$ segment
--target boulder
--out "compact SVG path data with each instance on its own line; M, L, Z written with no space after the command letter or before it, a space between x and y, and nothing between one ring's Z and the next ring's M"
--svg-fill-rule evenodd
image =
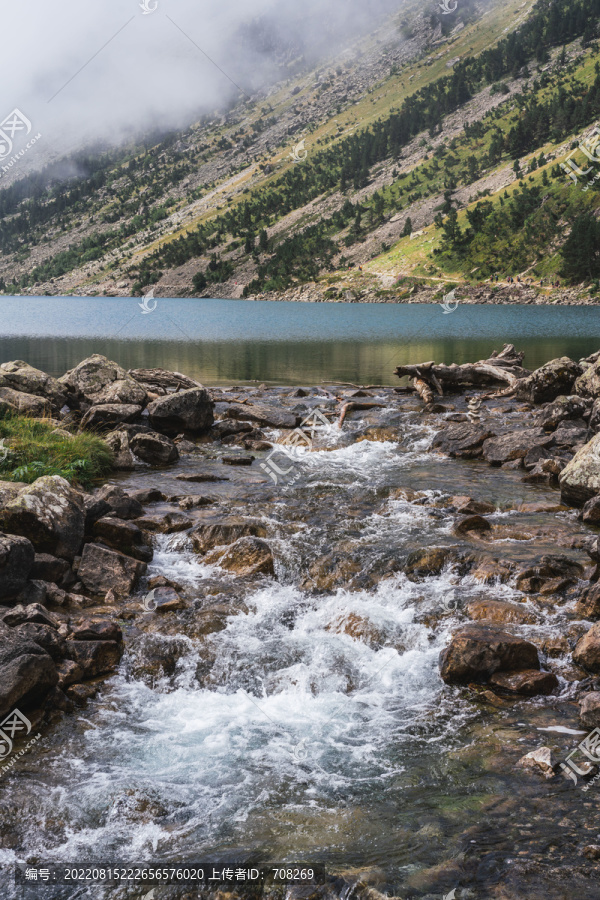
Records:
M231 544L240 538L249 536L263 538L267 536L267 529L260 520L235 516L230 516L218 522L204 522L197 526L191 534L192 542L195 552L203 554L216 547Z
M130 446L130 437L128 432L124 430L115 430L106 435L104 439L107 445L113 453L113 465L115 469L122 471L130 471L135 468L137 461L135 456Z
M109 514L121 519L128 520L136 519L143 515L143 507L139 501L125 492L122 488L114 485L105 485L93 492L93 504L97 504L97 506L90 505L90 511L103 509L98 518Z
M161 515L151 515L145 516L136 520L136 525L143 531L154 533L170 534L188 530L195 522L181 513L174 512Z
M223 419L214 423L211 430L211 437L220 440L230 437L248 433L252 431L254 427L250 422L242 421L237 421L230 419Z
M17 496L21 489L25 488L27 484L23 482L16 482L0 481L0 509L7 505L12 500Z
M92 678L112 672L119 664L123 650L121 645L113 641L107 640L96 641L92 640L68 640L67 645L67 656L82 669L84 678Z
M4 601L16 598L25 585L34 565L35 553L32 543L26 537L0 533L0 600Z
M110 548L124 553L136 559L148 563L153 559L153 552L151 544L144 532L133 522L119 519L115 517L103 517L94 523L92 530L93 537Z
M26 711L30 707L41 704L48 694L58 684L58 676L55 665L49 654L37 644L19 634L17 630L0 623L0 719L16 708Z
M600 492L600 434L597 434L583 447L577 452L573 458L565 467L559 477L561 492L561 497L564 502L577 506L581 506Z
M66 648L66 642L56 629L48 625L29 622L16 626L15 631L25 639L32 641L45 650L54 661L59 661L65 656Z
M573 392L579 396L585 398L590 398L594 400L600 397L600 360L597 360L588 366L584 372L577 379L574 384Z
M46 582L32 579L28 581L17 597L16 602L23 605L37 604L44 605L46 601Z
M476 458L481 456L484 442L494 436L494 432L479 425L459 423L447 426L433 438L432 447L454 458Z
M73 582L71 568L67 560L59 558L47 553L35 553L34 563L30 573L32 578L46 582L50 582L59 585L68 585Z
M463 564L463 559L455 548L447 547L428 547L410 552L403 568L408 579L415 582L432 575L439 575L445 567L463 566L462 575L466 570Z
M595 434L600 432L600 397L594 401L591 411L588 423L591 432Z
M65 479L59 476L44 476L22 489L17 496L0 511L0 528L11 534L22 535L29 539L37 552L50 554L72 561L80 550L83 541L85 525L85 511L82 495L74 490Z
M2 620L5 625L15 627L27 623L42 624L50 627L56 629L60 626L60 620L53 614L44 607L39 604L31 604L25 607L18 606L2 614Z
M114 430L117 425L132 421L138 417L142 411L141 405L116 403L105 403L92 406L90 408L84 416L81 422L81 428L92 431L109 431Z
M514 603L507 601L483 600L472 601L467 608L468 614L473 620L495 625L512 624L534 624L537 620L535 614L528 610L524 604Z
M7 385L17 391L32 395L36 395L49 401L54 411L58 412L65 403L67 392L64 386L56 379L44 372L31 366L26 362L18 360L4 363L0 367L0 373Z
M468 496L453 496L450 502L458 511L466 515L483 515L493 513L496 511L495 505L486 501L478 501Z
M145 574L146 564L124 554L93 543L85 544L78 570L78 577L87 589L94 595L105 595L110 589L115 595L126 596L131 593L140 577Z
M558 452L560 453L564 447L579 449L580 446L586 443L591 436L586 422L582 419L573 419L561 423L553 433L554 442L552 447L556 446Z
M577 602L576 609L576 613L580 618L595 619L600 619L600 582L597 582L584 589Z
M219 561L219 567L232 571L241 576L251 576L259 574L274 575L274 561L271 549L267 542L259 538L249 536L240 538L230 547Z
M589 408L589 401L575 395L569 395L565 396L558 396L554 401L543 408L536 417L536 421L545 431L554 431L561 422L573 419L581 419Z
M129 443L130 448L136 457L149 465L162 466L175 462L179 459L179 453L176 445L169 438L164 435L153 432L149 433L140 433L130 438Z
M497 672L516 671L526 669L540 669L537 649L533 644L522 638L503 631L498 628L470 624L452 636L450 643L440 654L440 670L442 679L449 684L463 684L473 681L485 681Z
M10 411L14 410L20 414L35 418L47 418L51 416L52 412L52 404L45 398L36 395L18 391L7 387L0 387L0 403L5 404Z
M66 387L76 398L85 400L92 404L120 404L145 405L147 398L147 393L120 365L97 353L82 362L59 379L60 383Z
M187 389L202 388L202 385L197 381L179 372L174 372L160 368L144 368L140 369L129 370L129 375L148 392L160 395L164 395L173 392Z
M553 437L541 429L535 428L528 428L487 439L483 445L483 455L486 460L493 465L500 465L512 460L523 459L532 449L548 447L553 441Z
M587 728L592 729L600 727L600 692L593 692L585 695L579 702L581 723Z
M198 387L167 396L154 401L147 406L152 426L159 431L169 434L177 434L181 432L200 433L208 431L214 423L213 410L214 404L208 392L202 387Z
M584 669L591 672L596 673L600 672L600 623L591 626L589 630L578 642L573 653L573 661Z
M475 515L469 515L455 523L453 527L453 533L458 536L467 535L474 532L483 534L491 531L492 527L488 520L482 516L474 514Z
M576 379L583 371L582 366L567 357L562 357L548 362L536 370L530 375L520 380L517 385L516 396L534 403L542 403L555 400L558 396L570 393Z
M549 694L558 687L558 679L553 673L540 671L533 669L528 669L509 673L497 672L490 677L490 684L506 692L529 696Z
M123 641L123 636L121 628L115 622L103 619L101 620L85 619L78 625L73 627L70 637L75 641L113 641L120 645Z
M588 524L597 525L600 523L600 494L587 501L584 505L581 513L581 517L584 522Z
M230 406L226 413L226 417L232 419L255 422L261 426L282 429L292 429L296 427L301 420L300 416L294 413L284 409L264 405L250 404L235 404Z

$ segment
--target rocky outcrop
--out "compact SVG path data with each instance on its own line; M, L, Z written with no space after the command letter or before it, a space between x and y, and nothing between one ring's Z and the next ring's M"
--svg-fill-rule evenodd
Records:
M584 368L567 357L552 360L519 381L516 391L516 395L533 403L542 403L555 400L558 396L570 393L577 377L581 375Z
M562 498L564 502L577 506L581 506L600 492L600 434L593 437L585 446L580 449L562 471L559 477Z
M236 516L232 516L217 522L208 522L200 524L192 531L191 536L194 550L198 553L204 554L218 546L229 545L243 537L258 537L263 538L267 536L266 528L260 520Z
M133 590L138 580L146 572L146 564L124 554L97 544L91 543L85 545L78 570L78 577L90 593L99 596L104 596L108 591L112 591L116 596L128 596Z
M440 670L442 679L449 684L465 684L471 681L486 681L497 672L512 672L528 669L540 670L537 648L527 640L492 627L471 625L464 628L453 635L449 644L440 655Z
M49 654L36 643L4 624L0 624L0 719L17 707L26 711L33 706L41 703L58 682L58 676L55 665Z
M59 476L44 476L19 491L18 495L0 510L0 528L8 533L28 537L37 552L45 553L71 560L77 555L83 542L85 523L85 512L82 496L70 486L66 480Z
M59 381L70 393L76 402L84 401L88 404L96 405L101 404L119 404L144 405L147 400L147 392L119 365L98 354L94 354L80 363L74 368L61 377Z
M35 552L32 544L26 537L0 533L0 601L7 601L16 598L25 585L34 565Z
M214 419L213 410L214 404L208 392L202 386L166 396L150 403L148 409L151 425L159 431L168 434L177 434L181 432L187 432L196 434L208 431L213 424Z

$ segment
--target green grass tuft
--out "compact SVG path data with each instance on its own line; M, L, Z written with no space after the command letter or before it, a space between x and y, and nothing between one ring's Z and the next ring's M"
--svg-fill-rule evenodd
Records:
M110 472L113 466L113 453L102 439L92 434L85 433L74 435L70 438L54 433L55 425L43 419L36 419L8 414L0 420L0 438L3 442L0 452L0 479L8 481L19 481L30 483L45 475L58 475L85 488L89 487Z

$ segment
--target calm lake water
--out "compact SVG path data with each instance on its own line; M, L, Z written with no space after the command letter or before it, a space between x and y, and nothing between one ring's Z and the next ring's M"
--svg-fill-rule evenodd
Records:
M358 383L395 384L393 372L396 365L429 360L458 363L479 360L509 341L525 352L525 365L532 369L562 354L577 359L600 349L600 314L598 308L464 305L446 315L439 305L325 304L209 299L165 299L147 301L152 313L143 313L139 298L1 297L0 302L0 362L21 358L44 370L59 376L91 353L101 353L129 368L158 366L178 370L210 384L252 381L285 384L314 384L323 381L350 381Z

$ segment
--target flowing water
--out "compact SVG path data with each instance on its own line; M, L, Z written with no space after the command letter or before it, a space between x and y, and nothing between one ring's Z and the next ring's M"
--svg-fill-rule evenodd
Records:
M445 502L450 495L469 493L498 507L490 519L499 530L497 543L485 549L497 558L531 560L557 549L583 561L581 551L564 549L564 536L582 533L573 511L523 513L513 507L532 501L556 507L556 492L522 484L518 473L444 458L428 449L436 422L423 418L415 402L387 392L387 409L349 417L342 431L335 428L298 461L298 477L275 486L257 467L228 471L230 483L184 485L184 492L219 493L231 512L250 514L263 521L276 559L276 576L243 580L201 560L184 534L158 537L148 575L163 573L187 588L195 607L166 618L142 610L141 593L123 624L128 648L120 669L86 707L46 728L40 742L0 784L0 866L20 861L191 861L226 851L232 858L321 863L333 874L372 870L376 889L403 898L437 898L458 887L460 898L600 898L595 881L574 882L583 830L591 841L600 830L596 806L559 779L550 785L513 767L520 756L544 742L564 756L580 739L569 733L537 731L558 725L578 729L568 669L555 660L562 695L491 707L467 691L445 687L438 676L438 656L472 598L523 599L535 623L522 630L537 643L565 631L565 607L538 606L504 583L482 583L452 567L422 580L409 581L401 567L413 548L459 546ZM146 470L118 479L125 488L157 486L168 495L183 493L177 473L224 472L211 443L163 473ZM22 897L142 898L146 890L89 887L77 889L28 890ZM316 591L315 563L330 554L348 566L342 579ZM360 440L368 426L394 427L398 440ZM218 630L203 631L204 616L225 608ZM174 663L157 673L147 662L157 655ZM409 503L397 490L408 487L425 494ZM160 888L156 898L183 896ZM195 513L200 520L215 512Z

